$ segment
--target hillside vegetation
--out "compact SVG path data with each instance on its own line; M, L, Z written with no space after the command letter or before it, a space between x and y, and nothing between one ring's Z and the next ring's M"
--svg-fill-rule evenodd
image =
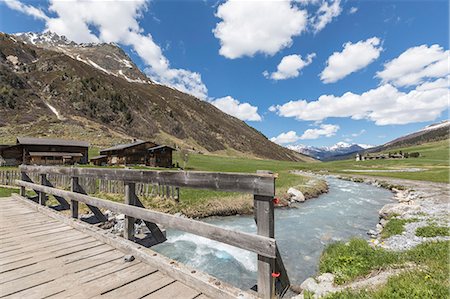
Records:
M0 143L12 143L16 136L53 137L85 140L100 147L129 141L134 137L172 146L191 149L197 152L292 161L312 161L313 159L280 146L272 142L264 135L244 122L223 112L208 102L169 87L149 82L140 83L131 81L110 71L99 68L97 64L88 64L77 55L69 56L63 53L20 42L9 35L0 33L0 114ZM74 51L89 48L89 59L103 59L101 65L107 65L106 56L92 54L106 47L104 44L96 45L61 45L61 47L70 47ZM125 53L117 51L114 56L122 55L122 59L129 60Z

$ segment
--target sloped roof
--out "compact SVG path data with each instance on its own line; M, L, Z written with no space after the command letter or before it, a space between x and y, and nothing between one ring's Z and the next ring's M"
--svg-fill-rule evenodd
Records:
M21 137L17 137L17 144L28 145L47 145L68 146L74 146L85 147L89 147L89 143L84 141L73 140L57 139L43 138Z
M169 146L165 145L158 145L160 146L156 146L148 149L148 151L152 151L164 148L169 148L167 149L175 150L175 149Z
M133 143L123 144L118 145L108 148L100 150L100 153L104 152L109 151L119 150L131 147L138 145L140 145L151 141L146 141L138 140L138 141Z

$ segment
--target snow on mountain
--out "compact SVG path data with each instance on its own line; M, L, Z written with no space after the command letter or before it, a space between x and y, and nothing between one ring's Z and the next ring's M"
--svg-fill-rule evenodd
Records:
M443 121L438 123L432 124L427 126L421 130L419 131L426 131L433 130L448 126L450 127L450 122L449 120L445 120Z
M14 35L16 39L27 44L31 44L35 46L49 50L60 52L72 58L87 64L107 74L122 78L129 82L144 83L152 83L150 79L144 74L139 69L122 49L113 43L77 43L55 33L51 32L38 33L30 32L25 33L19 33Z
M300 144L296 145L288 145L287 148L296 151L300 153L305 154L320 160L328 159L333 157L350 153L356 152L373 147L372 145L362 144L351 144L344 142L339 142L334 145L328 147L326 146L320 147L308 146Z

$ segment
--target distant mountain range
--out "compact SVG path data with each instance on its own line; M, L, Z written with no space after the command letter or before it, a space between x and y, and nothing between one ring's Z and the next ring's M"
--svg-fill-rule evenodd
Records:
M353 158L358 153L370 153L383 152L396 149L397 148L419 145L431 142L449 139L450 129L450 123L449 119L444 121L430 125L420 130L395 139L382 145L377 146L373 146L362 144L349 144L344 142L340 142L333 146L329 147L314 147L301 145L287 146L291 149L323 161L340 160Z
M119 143L129 143L133 138L149 140L174 147L183 148L202 153L296 161L314 161L311 158L273 143L264 135L244 122L223 112L208 102L170 87L153 82L137 67L121 48L114 44L100 43L78 44L54 33L27 33L12 35L0 33L0 143L13 143L16 136L51 137L85 140L96 146L105 147Z
M286 146L290 149L323 161L332 160L334 157L354 153L368 149L374 146L371 145L361 144L351 144L344 142L339 142L334 145L329 147L325 146L321 147L308 146L304 145L292 145Z

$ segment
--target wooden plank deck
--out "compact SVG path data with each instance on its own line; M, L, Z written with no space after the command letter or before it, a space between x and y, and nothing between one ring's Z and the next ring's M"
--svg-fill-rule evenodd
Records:
M157 270L152 266L137 259L131 262L125 262L123 252L89 235L39 212L33 209L16 199L3 197L0 201L0 298L146 298L207 298L205 295Z

